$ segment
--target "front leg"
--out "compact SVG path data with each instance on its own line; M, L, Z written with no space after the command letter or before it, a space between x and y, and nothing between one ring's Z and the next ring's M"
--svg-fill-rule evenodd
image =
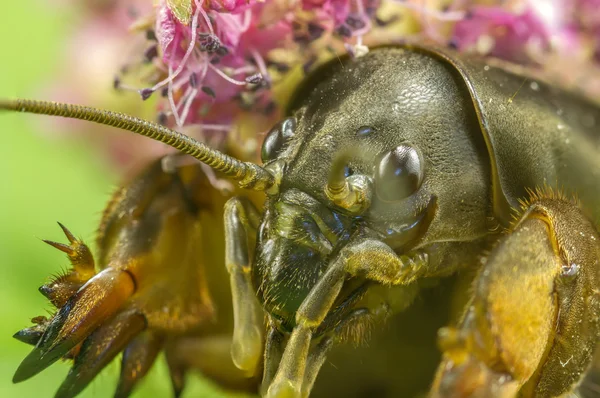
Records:
M600 298L598 294L600 263L600 238L596 229L577 205L547 192L536 194L508 235L493 250L475 281L473 298L458 328L445 328L440 331L440 345L444 354L432 391L433 397L469 397L558 396L574 390L590 364L600 333Z
M234 364L249 376L255 376L262 354L262 331L263 327L262 310L252 287L250 271L251 272L250 243L256 232L259 222L259 213L251 202L247 199L239 197L233 197L225 204L224 215L226 250L226 266L230 276L233 306L234 326L231 354Z
M419 252L413 255L399 256L385 243L370 238L358 237L349 242L341 251L320 280L309 293L296 313L296 324L290 337L272 382L270 375L278 356L268 349L265 361L265 378L263 382L268 386L267 397L275 398L308 396L317 373L331 344L317 344L310 353L313 334L330 312L347 277L356 276L384 284L409 284L417 278L427 273L427 255Z

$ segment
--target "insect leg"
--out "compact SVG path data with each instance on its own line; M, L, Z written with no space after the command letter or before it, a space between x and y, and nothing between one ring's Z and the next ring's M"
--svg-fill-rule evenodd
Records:
M366 277L366 279L389 285L406 285L421 277L428 275L428 255L424 252L417 252L413 254L401 255L396 254L387 244L378 240L370 239L364 239L346 247L343 251L346 258L346 270L350 275Z
M358 238L350 242L341 251L330 267L304 300L296 314L296 325L286 346L277 372L272 383L268 388L267 397L298 397L309 392L303 386L305 375L312 372L308 379L313 383L319 368L307 370L307 366L313 331L319 327L330 311L339 293L348 274L360 276L376 281L389 284L407 284L425 272L425 266L427 262L427 256L419 253L413 256L399 256L384 243L376 240ZM323 349L322 358L315 363L324 361L326 351Z
M345 263L343 256L339 256L325 273L322 278L312 289L299 308L296 314L296 324L286 346L276 374L271 384L268 388L266 396L271 398L300 397L303 389L302 385L304 380L311 341L314 329L320 325L331 308L341 289L346 275L344 267Z
M15 337L36 346L19 367L13 379L17 382L32 376L62 357L75 360L72 368L56 397L70 398L82 391L91 381L119 352L124 350L119 386L115 397L127 397L151 367L160 351L165 348L169 358L176 359L171 375L176 393L180 393L188 368L197 364L185 362L183 343L191 335L207 342L215 336L230 333L229 316L231 297L227 289L221 289L220 282L228 279L223 256L223 209L226 198L215 188L198 165L179 165L165 172L161 161L156 161L118 190L106 208L99 229L98 254L94 259L86 245L63 227L68 243L46 242L69 256L73 269L39 289L59 309L49 320L44 317L33 318L34 326L17 333ZM241 380L256 391L257 381ZM207 366L207 373L220 383L219 372L211 373ZM202 363L218 365L206 357ZM231 362L231 357L228 353L222 357ZM189 349L199 355L209 353ZM205 344L201 340L194 347Z
M262 340L263 317L261 308L254 293L250 276L251 266L250 261L249 238L256 236L260 216L257 210L249 200L239 197L233 197L226 203L224 212L226 250L226 266L230 275L230 279L232 294L234 321L233 339L231 349L231 356L236 366L250 376L255 374L263 353Z
M432 392L433 397L461 397L557 396L573 391L590 365L600 333L600 298L598 289L600 281L600 238L596 229L576 204L550 192L538 192L524 208L523 214L507 236L500 241L490 254L475 281L473 297L463 318L457 328L445 328L440 331L440 345L444 353L442 363L438 369Z
M245 391L251 393L256 393L258 384L256 378L248 378L243 371L237 368L231 360L231 351L232 337L230 333L223 334L199 336L190 336L166 342L165 349L167 362L171 371L174 390L177 396L183 389L185 370L197 370L204 376L219 384L223 388L234 391Z
M283 335L277 329L275 325L269 325L265 342L265 352L263 376L261 384L261 396L266 395L267 389L270 385L277 371L278 364L280 363L283 353Z
M56 394L57 397L73 397L80 393L106 365L110 363L126 346L130 341L146 328L146 321L144 316L136 311L132 310L119 313L111 320L98 328L84 341L71 369Z
M135 284L130 274L124 271L107 268L92 278L70 298L49 323L45 331L34 349L23 361L14 375L13 382L19 382L29 378L40 372L61 358L86 338L90 333L113 315L135 291Z
M325 336L311 351L308 358L302 387L302 397L309 397L311 391L313 387L319 372L326 359L326 357L334 342L333 336Z
M363 307L352 310L342 318L331 334L331 332L326 335L314 346L309 354L307 361L302 388L302 397L307 398L310 394L320 370L324 363L330 350L334 344L335 339L340 335L344 333L344 329L355 330L365 323L362 321L370 322L373 316L372 312L368 309ZM374 310L377 311L381 310L381 306ZM387 303L383 305L387 307Z

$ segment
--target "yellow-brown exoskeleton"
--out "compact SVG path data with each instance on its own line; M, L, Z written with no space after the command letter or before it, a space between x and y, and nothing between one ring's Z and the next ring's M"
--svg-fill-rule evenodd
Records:
M297 397L327 393L331 396L408 396L429 390L432 397L553 397L577 392L583 379L589 374L600 333L600 235L600 195L599 108L588 102L539 82L523 86L523 77L479 60L431 49L395 46L376 49L356 60L348 58L321 66L298 90L287 117L269 132L262 147L263 166L239 161L167 128L125 115L79 106L22 100L0 102L1 109L65 116L111 125L156 139L200 160L246 189L265 193L264 205L236 195L225 202L198 165L170 160L155 163L116 194L103 217L95 263L87 247L64 228L70 244L49 243L70 255L73 271L41 289L59 309L55 316L19 333L19 338L37 345L15 373L15 381L24 381L62 357L74 357L74 366L56 396L73 397L118 353L124 350L121 379L116 396L126 396L164 346L177 394L182 390L184 371L196 367L229 388L248 388L270 398ZM446 322L437 335L443 357L436 373L433 336L411 357L407 348L420 340L402 341L411 330L436 330ZM372 328L371 348L331 348L346 337L361 338ZM451 294L443 280L458 274L453 303L462 307L450 321L440 313L450 311ZM209 222L208 208L223 208L224 230ZM401 314L416 299L433 317ZM429 285L429 292L445 292L427 307L421 292ZM327 358L343 358L336 372L322 366ZM212 282L223 279L227 269L231 290ZM225 302L231 297L231 315Z

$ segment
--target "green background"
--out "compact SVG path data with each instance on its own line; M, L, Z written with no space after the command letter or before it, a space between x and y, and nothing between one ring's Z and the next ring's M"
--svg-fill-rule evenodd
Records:
M65 268L69 263L62 253L44 244L40 239L65 240L55 221L60 221L85 240L91 242L101 212L119 178L104 165L99 156L90 148L66 139L52 140L40 133L48 119L29 115L0 114L0 171L0 315L0 397L52 397L68 371L68 363L57 363L32 379L17 385L11 383L12 376L18 365L31 348L13 339L12 335L20 329L29 326L31 317L47 313L52 307L37 290L49 277ZM65 9L66 2L55 0L2 0L0 31L0 97L39 97L42 89L63 66L61 56L67 35L76 34L73 22L77 16L77 11ZM171 396L170 382L163 357L158 362L134 396ZM119 371L117 363L113 363L80 395L86 397L112 397ZM224 397L196 375L189 375L184 396Z

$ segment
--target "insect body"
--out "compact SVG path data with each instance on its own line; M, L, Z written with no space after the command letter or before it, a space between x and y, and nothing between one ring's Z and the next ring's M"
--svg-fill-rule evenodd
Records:
M155 138L193 156L240 183L240 187L266 192L266 200L261 211L247 198L235 195L224 205L226 266L230 276L234 326L230 344L233 363L248 376L262 376L260 392L267 397L308 397L332 346L342 336L360 336L366 328L407 308L421 284L469 269L477 271L468 292L458 290L468 304L453 326L439 330L439 343L444 354L430 392L431 396L556 396L575 391L589 368L599 336L600 303L598 299L600 246L598 231L600 161L596 128L600 112L590 103L540 83L524 86L524 78L474 59L461 59L441 51L414 47L379 48L356 60L335 61L322 67L299 88L286 119L269 131L262 148L263 167L238 161L161 126L104 111L28 101L3 102L1 108L76 117L106 123ZM106 362L89 356L95 338L108 325L122 325L119 316L145 288L146 273L160 275L160 268L137 269L138 260L99 273L69 298L43 332L37 346L15 374L17 381L31 376L74 348L90 334L75 357L74 376L65 384L83 387ZM162 293L149 290L148 300L132 307L142 321L135 331L160 329L165 339L203 327L200 322L187 324L179 331L161 329L150 317L149 304L160 303ZM86 300L86 290L104 288L102 276L109 271L123 279L107 287L121 294L108 304ZM176 323L196 311L194 320L204 319L200 307L181 306L161 321ZM195 182L185 182L178 198L197 209ZM150 207L159 206L161 189L151 189L142 203ZM123 335L122 344L111 349L111 359L132 337ZM129 235L117 233L110 243L119 246ZM175 298L187 302L190 289L185 289ZM98 368L78 377L77 369ZM561 192L577 193L577 202ZM182 185L167 178L172 189Z

